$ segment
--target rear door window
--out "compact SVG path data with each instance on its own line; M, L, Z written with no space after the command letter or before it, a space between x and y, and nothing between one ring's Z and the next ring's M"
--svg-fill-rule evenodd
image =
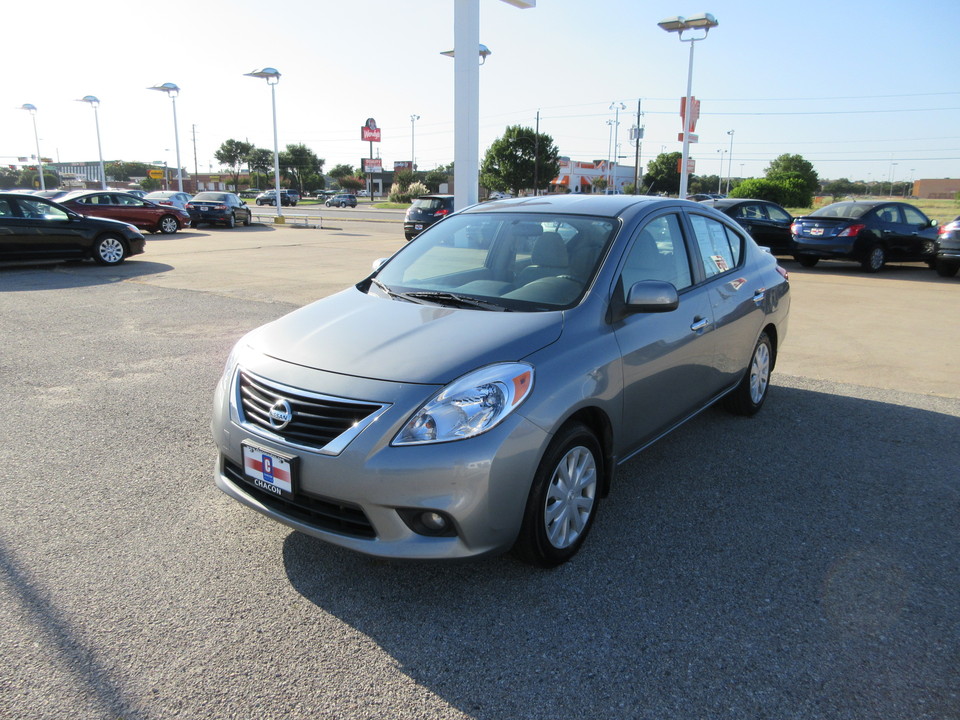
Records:
M696 214L690 214L689 218L694 231L696 242L707 278L724 273L738 266L742 255L742 238L719 221Z

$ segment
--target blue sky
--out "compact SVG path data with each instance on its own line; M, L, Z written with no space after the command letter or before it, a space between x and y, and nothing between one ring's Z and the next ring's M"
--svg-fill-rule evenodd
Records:
M563 156L586 161L608 157L613 103L624 103L617 134L625 164L633 164L634 149L627 139L640 99L643 113L642 165L661 151L679 151L679 97L685 93L689 46L656 26L666 16L711 12L721 24L695 47L693 92L701 101L698 144L691 147L698 174L726 173L732 156L732 175L757 176L781 153L799 153L812 162L821 176L879 181L960 176L960 68L954 35L960 19L957 0L786 3L748 0L683 0L539 0L536 9L519 10L498 0L481 0L481 41L494 52L481 70L480 153L512 123L533 126L539 109L541 131L552 135ZM325 160L327 170L339 163L357 165L370 146L360 140L360 126L370 116L382 127L383 141L376 148L387 167L411 156L411 115L416 113L415 146L418 165L425 170L453 160L453 61L438 54L453 47L453 0L283 1L121 3L106 17L86 2L52 0L42 4L8 3L3 12L9 74L0 93L0 163L34 153L33 124L21 104L34 104L42 154L64 162L97 159L93 111L75 99L91 94L100 97L99 121L105 159L175 162L172 107L167 97L146 87L172 81L182 88L177 104L182 164L194 170L194 138L200 172L218 169L212 154L226 138L238 138L272 149L271 93L265 82L242 74L269 65L283 73L277 92L279 144L304 143Z

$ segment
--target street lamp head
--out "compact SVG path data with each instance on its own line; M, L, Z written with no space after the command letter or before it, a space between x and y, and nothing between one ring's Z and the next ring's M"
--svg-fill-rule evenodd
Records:
M658 23L659 27L668 32L676 32L682 34L686 30L701 29L707 34L711 28L718 26L719 23L713 15L709 13L700 13L689 17L679 16L670 17L663 20Z
M27 103L27 104L22 105L20 109L28 111L32 114L36 114L37 108L32 104Z
M79 102L85 102L89 104L96 109L100 103L99 99L95 96L91 95L87 95L82 98L77 100Z
M255 70L245 74L247 76L265 79L270 85L278 84L281 74L277 69L270 67L266 67L264 68Z
M168 83L157 84L146 89L168 93L167 94L172 98L177 97L181 89L174 83L166 82Z
M412 122L413 122L420 119L421 116L414 114L410 116Z

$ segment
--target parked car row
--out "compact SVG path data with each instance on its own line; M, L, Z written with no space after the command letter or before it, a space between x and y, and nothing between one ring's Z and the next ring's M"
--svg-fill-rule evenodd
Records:
M822 260L846 260L858 262L864 271L876 273L888 262L925 262L942 274L956 268L952 256L947 255L941 264L937 248L956 233L956 228L947 231L948 225L938 231L938 223L910 204L892 201L844 201L830 204L801 217L794 218L782 207L770 201L726 198L701 202L725 213L748 231L757 243L768 248L774 254L791 256L804 267L814 267Z
M286 189L280 189L281 201L281 206L296 206L301 198L298 190ZM276 206L276 190L267 190L257 195L255 202L258 206L267 205Z

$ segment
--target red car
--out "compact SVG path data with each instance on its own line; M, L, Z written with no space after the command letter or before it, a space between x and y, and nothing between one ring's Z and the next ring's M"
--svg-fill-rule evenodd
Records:
M123 192L108 191L77 191L69 193L57 199L59 203L80 214L89 216L108 218L128 223L142 230L172 234L183 228L190 227L190 215L177 207L160 205Z

